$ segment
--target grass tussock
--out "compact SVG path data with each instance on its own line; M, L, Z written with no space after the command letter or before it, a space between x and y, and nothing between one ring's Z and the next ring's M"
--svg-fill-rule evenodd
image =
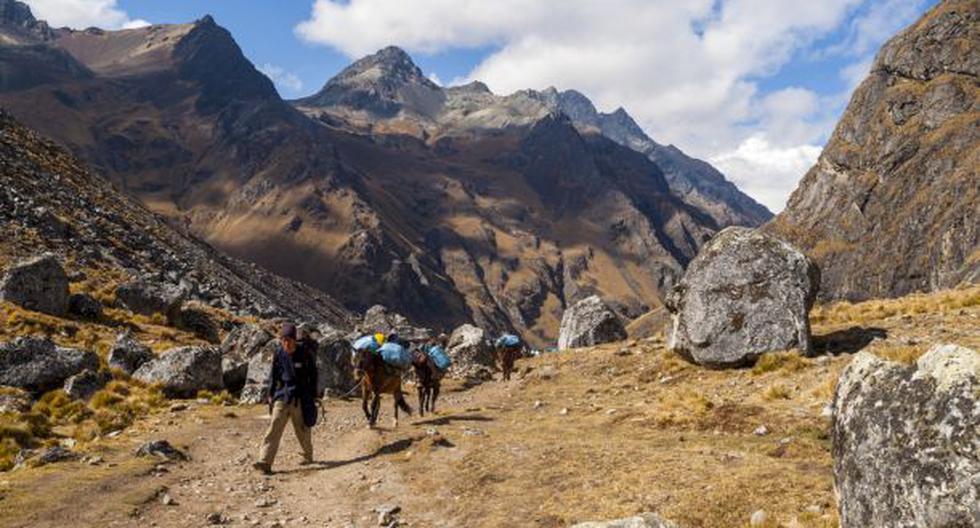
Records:
M770 401L775 400L787 400L792 398L793 394L791 389L786 385L782 383L773 383L767 387L763 394L763 398Z
M797 353L789 352L782 352L780 353L771 353L763 354L752 368L752 374L759 375L775 371L792 372L796 372L804 369L810 366L810 361L804 358Z
M921 356L927 352L927 347L920 345L912 345L910 346L902 346L884 347L876 351L876 355L882 358L904 364L914 364Z
M205 400L214 405L222 405L226 406L236 404L237 400L229 391L225 390L216 393L206 390L202 390L198 392L196 396L198 400Z
M926 314L943 314L963 309L980 306L980 286L972 286L929 294L916 294L894 299L878 299L856 303L842 302L817 306L811 312L810 320L814 324L832 325L843 324L865 324L895 317L908 317Z

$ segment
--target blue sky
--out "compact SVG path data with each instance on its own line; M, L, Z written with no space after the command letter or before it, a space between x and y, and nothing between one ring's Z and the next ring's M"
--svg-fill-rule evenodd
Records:
M394 43L406 49L425 73L444 84L479 79L503 95L522 88L575 88L589 96L601 110L610 111L622 105L656 141L673 144L716 165L742 189L774 210L779 210L803 173L814 163L854 89L868 71L875 52L885 40L933 6L937 0L822 0L804 3L781 0L293 0L26 0L38 16L57 26L119 28L151 23L184 23L210 14L232 33L248 58L274 80L283 98L295 98L313 93L353 59Z

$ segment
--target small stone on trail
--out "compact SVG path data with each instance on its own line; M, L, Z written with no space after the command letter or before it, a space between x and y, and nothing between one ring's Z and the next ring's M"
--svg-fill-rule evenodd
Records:
M543 406L543 402L539 401L541 400L535 400L537 401L533 402L532 407L535 409L541 408Z
M750 521L750 526L761 526L765 524L767 520L767 513L763 510L758 510L751 514Z
M378 526L386 526L397 525L397 515L401 510L401 506L389 504L386 504L376 507L374 511L378 513Z
M263 508L268 507L275 505L278 501L275 499L271 499L266 497L262 497L255 502L255 506L259 508Z
M559 412L560 415L567 415L569 412L568 408L562 408Z
M764 436L769 434L769 432L768 428L764 425L759 425L753 432L754 435L759 436Z
M168 493L164 493L161 498L161 503L166 506L172 506L177 504L173 498Z

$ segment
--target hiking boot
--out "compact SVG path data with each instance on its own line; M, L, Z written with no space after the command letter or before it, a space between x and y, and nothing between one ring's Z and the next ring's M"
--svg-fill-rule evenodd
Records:
M272 471L270 465L264 462L258 461L253 464L252 467L264 475L271 475Z
M306 466L314 464L316 462L312 459L303 459L299 464L299 465L304 466Z

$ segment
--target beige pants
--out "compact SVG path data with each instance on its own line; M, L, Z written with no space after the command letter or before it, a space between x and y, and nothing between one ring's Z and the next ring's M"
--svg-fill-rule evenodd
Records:
M313 462L313 451L311 437L311 429L305 425L298 401L288 405L282 401L277 401L273 404L271 421L262 442L260 460L271 467L276 455L287 421L291 421L302 451L304 461Z

